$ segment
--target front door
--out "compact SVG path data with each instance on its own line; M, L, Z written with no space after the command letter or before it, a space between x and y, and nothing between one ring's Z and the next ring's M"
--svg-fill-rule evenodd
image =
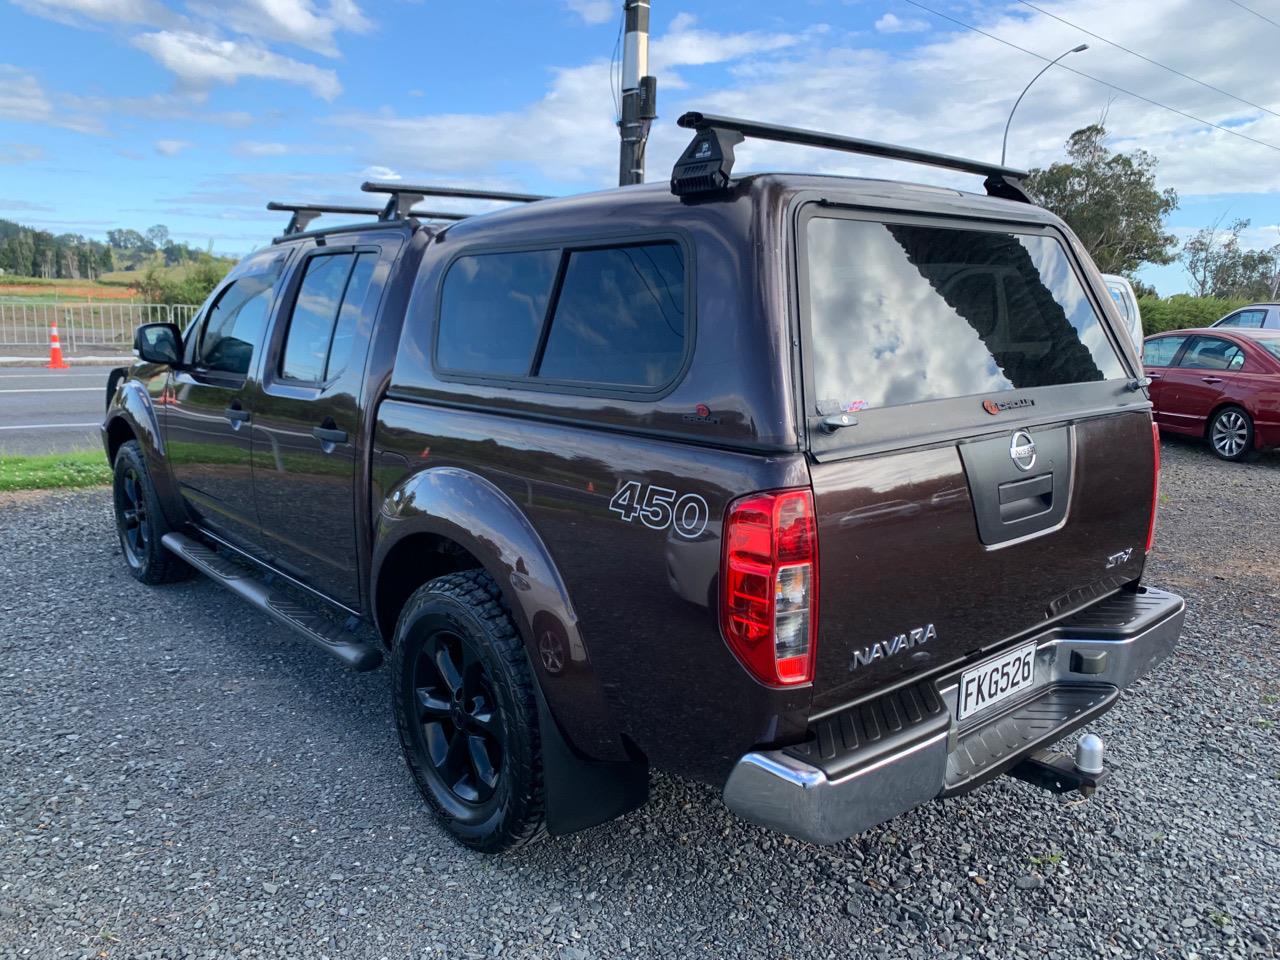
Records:
M260 548L259 524L254 506L251 459L252 371L254 359L260 349L284 257L277 252L274 256L246 262L211 301L188 332L183 366L173 374L173 389L164 397L167 458L193 520L205 529L244 549Z
M386 274L399 243L381 239L376 245L340 247L330 244L310 250L292 273L279 319L274 327L260 387L254 396L253 465L257 508L269 554L282 571L351 609L359 609L360 599L356 524L358 464L362 448L360 399L367 349Z

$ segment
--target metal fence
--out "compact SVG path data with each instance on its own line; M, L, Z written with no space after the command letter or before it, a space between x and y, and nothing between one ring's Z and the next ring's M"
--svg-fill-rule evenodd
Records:
M198 306L136 303L83 302L0 302L0 347L48 348L51 326L57 323L62 349L72 353L89 348L107 348L126 354L131 350L135 329L142 324L153 322L173 322L184 328L198 309Z

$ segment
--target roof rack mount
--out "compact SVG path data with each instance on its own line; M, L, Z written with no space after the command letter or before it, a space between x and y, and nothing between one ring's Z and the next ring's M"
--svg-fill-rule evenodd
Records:
M367 181L361 185L361 190L368 193L389 194L389 199L382 212L382 219L400 219L410 214L412 206L428 197L442 197L517 202L533 202L550 198L546 196L505 192L408 184L399 182Z
M284 203L272 201L267 204L267 209L271 211L291 212L292 216L284 232L286 236L304 232L315 219L325 214L342 214L372 217L381 219L385 209L381 207L345 205L339 204L300 204ZM449 220L454 221L466 219L468 215L459 213L418 210L410 210L406 215L421 220Z
M1025 171L991 163L874 141L699 112L686 112L678 119L678 126L696 131L694 138L672 169L671 189L677 196L693 196L729 189L734 161L734 147L748 137L778 142L798 144L917 163L981 175L988 195L1024 202L1032 202L1021 183L1029 174Z

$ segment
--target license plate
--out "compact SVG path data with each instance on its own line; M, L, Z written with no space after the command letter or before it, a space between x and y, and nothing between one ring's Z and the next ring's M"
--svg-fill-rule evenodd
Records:
M1034 642L1024 645L962 673L960 680L957 701L957 719L962 720L971 715L996 704L1030 687L1034 683L1036 646Z

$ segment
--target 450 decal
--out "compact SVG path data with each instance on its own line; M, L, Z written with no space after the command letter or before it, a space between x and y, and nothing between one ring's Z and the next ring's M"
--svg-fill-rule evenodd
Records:
M644 525L658 531L671 527L679 536L689 539L697 538L706 528L709 518L709 508L705 499L691 492L679 497L676 491L654 485L642 487L640 481L626 481L612 497L608 509L619 514L626 522L633 522L638 517Z

